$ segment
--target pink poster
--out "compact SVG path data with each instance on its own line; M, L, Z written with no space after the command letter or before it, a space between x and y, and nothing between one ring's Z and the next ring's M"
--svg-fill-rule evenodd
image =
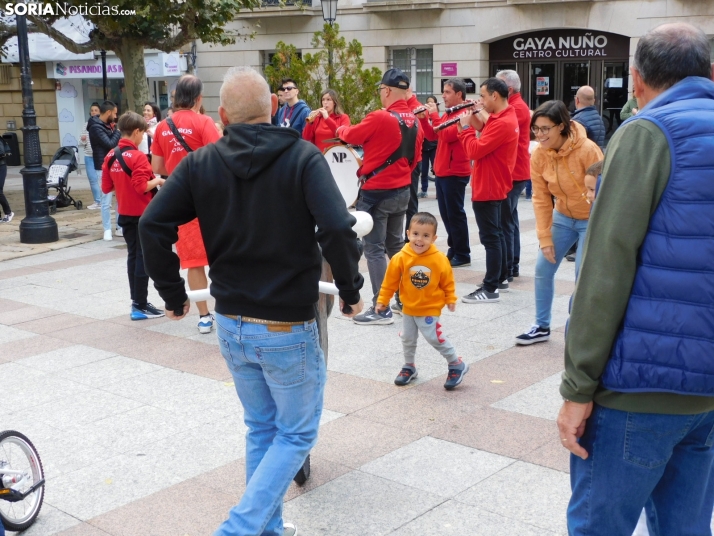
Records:
M457 76L457 62L451 63L441 63L441 76Z

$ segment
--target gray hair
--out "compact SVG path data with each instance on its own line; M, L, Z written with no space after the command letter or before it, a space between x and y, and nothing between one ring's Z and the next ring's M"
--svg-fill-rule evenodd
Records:
M228 117L230 124L252 122L262 119L269 121L271 113L271 96L269 87L265 79L253 68L244 66L230 68L225 74L220 91L220 104Z
M641 38L637 46L634 58L635 67L645 84L655 90L666 90L688 76L697 76L711 79L712 69L710 55L710 44L706 35L701 29L686 23L668 23L656 27Z
M509 88L512 88L514 92L519 93L521 89L521 81L519 76L516 71L512 70L501 70L496 74L496 78L503 80Z

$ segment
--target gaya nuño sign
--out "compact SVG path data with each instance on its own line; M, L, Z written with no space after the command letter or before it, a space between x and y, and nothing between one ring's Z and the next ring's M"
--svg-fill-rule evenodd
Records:
M588 30L553 30L534 32L509 37L490 44L490 60L511 60L538 59L599 58L610 57L627 58L629 51L629 37L605 32L595 32Z

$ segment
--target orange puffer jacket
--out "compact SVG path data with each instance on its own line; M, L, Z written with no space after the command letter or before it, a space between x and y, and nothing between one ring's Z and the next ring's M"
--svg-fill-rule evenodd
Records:
M585 172L589 166L603 159L603 153L595 143L588 139L584 127L575 121L571 121L571 132L569 138L559 150L545 149L538 145L531 155L531 176L533 191L533 204L536 221L537 234L541 248L553 246L552 233L553 211L552 196L556 197L555 210L572 219L588 220L590 212L590 206L586 199L586 188L584 184Z

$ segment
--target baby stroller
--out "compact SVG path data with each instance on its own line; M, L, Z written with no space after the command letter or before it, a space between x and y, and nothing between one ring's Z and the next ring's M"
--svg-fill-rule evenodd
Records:
M47 180L47 187L55 189L57 193L53 195L48 194L48 202L50 206L50 213L54 214L57 208L64 208L72 205L78 210L82 209L82 200L75 201L70 194L71 189L68 185L68 179L69 173L77 169L77 147L73 146L63 146L58 149L52 158L49 168Z

